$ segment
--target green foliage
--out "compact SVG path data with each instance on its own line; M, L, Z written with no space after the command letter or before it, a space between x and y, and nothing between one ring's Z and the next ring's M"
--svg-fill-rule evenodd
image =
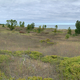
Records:
M56 24L55 26L56 30L58 27Z
M69 34L66 34L65 38L67 39L71 36Z
M46 42L44 43L50 44L54 44L52 41L51 43L49 38L45 39L47 40L40 40L41 43Z
M6 20L7 24L7 27L11 28L9 29L12 30L16 27L17 23L17 21L15 20L10 19L12 20Z
M13 56L23 56L21 55L25 52L21 51L15 51L13 54Z
M49 56L48 55L44 56L41 60L41 61L46 62L52 63L52 62L57 60L57 56L55 55L53 55Z
M4 73L0 70L0 80L7 80L7 78Z
M1 53L0 58L0 63L1 63L5 61L5 62L10 61L11 57L12 56L6 55L2 55Z
M37 33L40 33L42 30L40 25L38 29L37 28Z
M34 29L35 25L36 24L32 23L31 24L32 29Z
M57 30L58 29L54 29L54 33L56 34Z
M76 34L80 34L80 21L77 20L75 25L76 27L75 32Z
M19 24L20 27L24 27L24 25L25 23L20 21Z
M77 34L72 34L73 37L79 35Z
M63 75L63 79L66 80L80 80L80 56L76 57L70 58L67 58L61 61L59 67L60 71L60 75L61 73Z
M71 30L69 26L67 34L70 34L71 36Z
M48 38L45 40L40 40L40 42L50 42L50 39Z
M47 42L47 44L55 44L52 42Z
M34 29L35 24L33 23L29 24L28 23L26 30L30 30Z
M43 56L42 53L35 51L31 52L31 54L29 56L34 59L39 59Z
M6 50L0 50L0 54L5 54L12 55L12 51Z

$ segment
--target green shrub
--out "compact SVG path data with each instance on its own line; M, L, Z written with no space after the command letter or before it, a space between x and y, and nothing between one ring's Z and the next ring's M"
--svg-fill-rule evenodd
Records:
M0 69L0 80L7 80L7 78L3 72L2 73Z
M43 42L46 42L46 40L40 40L41 44Z
M48 38L45 40L48 42L51 40Z
M46 56L42 57L41 61L46 62L50 62L48 63L53 62L53 58L50 56Z
M29 56L34 59L39 59L43 56L42 53L36 51L32 51L30 55Z
M55 59L53 58L58 58L60 56L55 55L51 55L52 58Z
M59 67L60 71L60 75L61 73L63 75L63 79L66 80L80 80L80 56L76 57L70 58L67 58L61 61Z
M80 34L80 21L77 20L75 25L76 27L75 32L76 34Z
M66 34L65 38L67 39L71 36L69 34Z
M52 63L58 60L59 56L55 55L49 55L51 56L47 55L43 57L42 56L41 61L48 63L46 62Z
M12 55L12 51L6 50L0 50L0 54L5 54Z
M73 38L75 36L78 36L78 34L72 34Z
M52 42L46 42L49 44L55 44Z
M23 56L21 55L25 52L21 51L15 51L13 54L13 56Z
M1 53L0 58L0 63L1 63L5 61L5 62L10 61L11 57L12 56L6 55L2 55Z

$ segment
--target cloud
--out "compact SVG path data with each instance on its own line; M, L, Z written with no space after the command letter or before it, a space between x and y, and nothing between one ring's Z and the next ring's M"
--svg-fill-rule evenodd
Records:
M70 23L77 21L75 20L79 20L80 19L79 15L80 13L80 9L79 4L80 6L80 1L78 0L14 0L16 1L12 0L3 0L1 1L0 2L0 16L1 14L0 18L1 18L0 22L3 22L7 20L8 19L15 19L19 21L34 22L72 22Z

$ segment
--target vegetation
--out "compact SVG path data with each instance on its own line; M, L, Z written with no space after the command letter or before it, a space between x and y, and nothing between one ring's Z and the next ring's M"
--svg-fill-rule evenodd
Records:
M76 27L75 32L76 34L80 34L80 21L77 20L75 25Z
M35 24L33 23L29 24L28 23L26 30L30 30L34 29Z
M7 24L7 27L11 29L9 30L12 30L16 27L17 23L17 22L18 21L14 20L10 19L12 20L6 20Z
M70 34L71 36L71 30L69 26L67 34Z
M56 34L58 26L56 24L55 26L54 33Z
M24 25L25 23L20 21L19 24L20 27L26 27Z
M58 34L54 36L52 30L54 30L53 28L49 29L44 27L44 24L43 27L39 26L39 28L34 29L34 24L29 24L27 28L23 27L22 26L22 22L20 22L20 27L17 27L16 26L16 25L12 25L14 24L14 21L12 20L10 21L8 21L7 24L9 26L15 26L15 27L13 31L9 31L8 28L2 28L2 24L0 27L0 63L0 80L80 80L80 56L79 51L80 47L80 38L77 34L79 33L75 33L75 30L71 30L69 26L68 31L66 30L57 30L57 26L55 26L56 28L56 34L58 31ZM22 32L27 31L31 33L20 34L19 31L21 30L24 31ZM68 39L70 40L65 40L65 38L67 39L70 37L72 38ZM45 32L50 32L47 34L45 34ZM53 44L56 42L58 44ZM35 33L38 32L39 34ZM54 45L49 45L52 44ZM42 30L42 34L41 32ZM72 35L70 35L71 33ZM72 37L73 35L74 37ZM13 32L14 30L14 33Z
M69 34L66 34L65 38L67 39L71 36Z

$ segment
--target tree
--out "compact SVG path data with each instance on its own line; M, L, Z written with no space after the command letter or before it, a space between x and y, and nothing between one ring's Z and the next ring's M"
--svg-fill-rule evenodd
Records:
M7 24L7 27L11 28L9 29L12 30L16 27L17 23L17 21L15 20L10 19L12 20L6 20Z
M19 23L20 27L24 27L24 25L25 23L20 21Z
M22 22L20 20L19 24L20 28L22 26Z
M46 24L45 27L46 29Z
M22 26L23 28L25 23L23 21Z
M57 31L58 26L56 24L55 27Z
M34 29L35 24L33 23L31 23L32 29Z
M77 20L75 25L76 27L75 32L76 34L80 34L80 21Z
M69 26L68 31L67 33L71 35L71 30Z
M54 33L56 34L58 26L56 24L55 26Z

